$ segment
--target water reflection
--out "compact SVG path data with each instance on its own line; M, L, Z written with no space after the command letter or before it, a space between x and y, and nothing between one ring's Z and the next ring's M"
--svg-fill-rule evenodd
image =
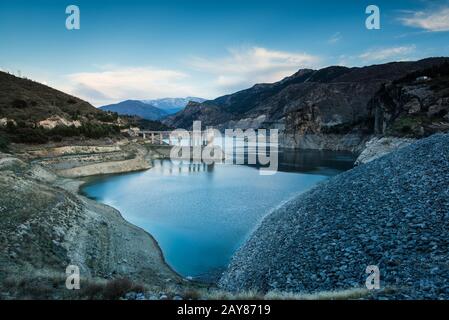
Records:
M94 179L83 187L83 192L89 196L118 209L125 219L151 233L159 243L167 261L176 271L185 276L191 276L204 280L214 280L226 266L233 254L249 235L253 229L269 211L294 196L309 189L329 177L352 167L354 157L347 153L283 150L279 153L280 171L272 176L261 176L256 166L217 164L208 165L198 162L186 162L174 163L168 160L155 160L152 169L148 171L103 177Z

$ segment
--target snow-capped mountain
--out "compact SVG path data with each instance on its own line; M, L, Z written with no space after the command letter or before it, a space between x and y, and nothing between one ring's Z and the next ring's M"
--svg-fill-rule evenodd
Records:
M151 105L160 109L164 111L169 114L173 114L178 112L183 109L187 105L189 101L198 102L200 103L206 101L206 99L195 97L187 97L185 98L166 98L151 100L142 100L142 102Z

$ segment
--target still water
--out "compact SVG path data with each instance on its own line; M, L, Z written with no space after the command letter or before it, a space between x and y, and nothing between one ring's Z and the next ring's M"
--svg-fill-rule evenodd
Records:
M279 157L279 173L267 176L260 175L256 167L220 164L210 165L189 162L175 164L168 160L158 160L153 162L153 168L144 172L132 173L95 178L83 187L83 192L88 196L118 209L125 219L149 232L157 240L169 265L181 275L213 282L228 264L232 255L244 241L265 215L285 201L309 189L318 183L345 170L352 168L354 160L353 155L346 153L330 152L281 150Z

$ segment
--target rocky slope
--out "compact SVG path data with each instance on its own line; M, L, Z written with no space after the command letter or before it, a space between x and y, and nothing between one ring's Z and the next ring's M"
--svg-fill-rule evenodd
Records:
M168 285L176 285L182 282L179 276L172 271L165 263L158 245L149 234L125 221L117 210L77 195L77 181L63 180L40 165L27 163L9 155L0 154L0 247L0 298L67 298L69 291L65 289L65 269L69 264L76 265L80 268L82 279L110 279L123 277L150 286L156 290L160 290ZM82 280L81 285L85 289L87 283Z
M270 213L234 257L228 269L220 281L221 288L232 290L245 290L252 289L264 292L271 290L299 292L311 292L344 289L352 287L364 287L366 277L365 268L369 265L378 265L381 273L381 288L392 290L397 298L449 298L449 286L447 279L449 272L449 240L447 236L449 229L449 135L437 134L390 154L332 178Z
M376 134L380 134L393 136L421 138L439 132L443 132L449 130L449 61L447 63L434 67L411 73L406 76L391 83L385 84L372 100L370 103L371 107L371 112L374 119L374 130Z
M135 100L127 100L118 103L104 106L100 107L101 110L106 111L116 112L120 115L135 115L148 120L157 120L163 118L169 114L163 110L152 105L141 101Z

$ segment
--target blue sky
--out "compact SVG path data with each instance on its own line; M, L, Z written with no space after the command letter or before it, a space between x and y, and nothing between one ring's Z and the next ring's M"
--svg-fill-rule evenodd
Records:
M0 0L0 69L18 74L19 69L22 75L83 98L97 106L126 99L146 99L183 96L197 96L212 98L246 88L256 83L277 81L301 68L318 68L331 65L361 66L397 60L413 60L431 56L449 56L449 1L400 0L396 1L365 0L317 1L210 0L112 1L101 0L78 1L42 0L38 1ZM367 30L365 26L365 8L372 3L381 9L381 30ZM81 29L69 31L65 27L66 7L72 4L79 6L81 13Z

